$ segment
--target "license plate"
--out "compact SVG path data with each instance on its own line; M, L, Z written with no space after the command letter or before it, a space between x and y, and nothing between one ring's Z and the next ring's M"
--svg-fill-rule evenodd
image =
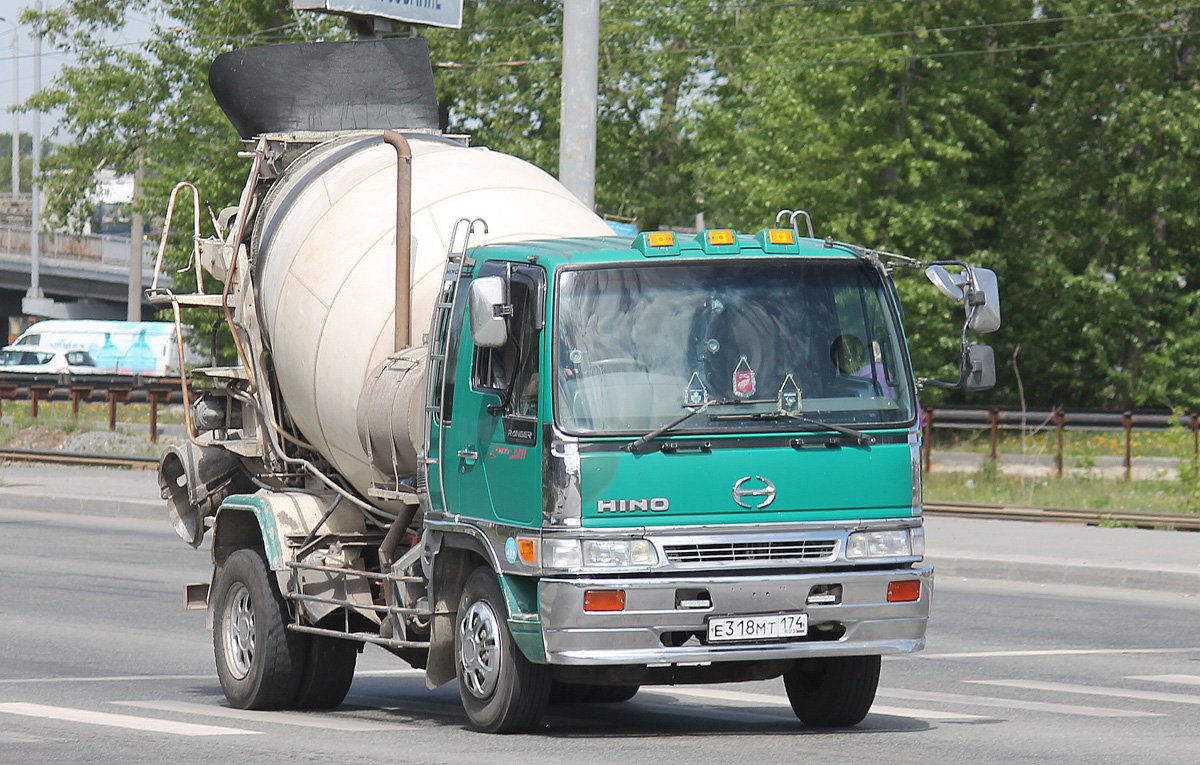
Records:
M759 616L721 617L710 618L708 625L708 638L710 642L766 640L800 637L807 635L808 617L807 613L791 613Z

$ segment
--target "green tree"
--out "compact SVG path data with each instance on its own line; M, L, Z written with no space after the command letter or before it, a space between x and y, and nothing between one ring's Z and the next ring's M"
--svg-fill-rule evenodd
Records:
M602 3L598 102L596 196L598 212L637 218L643 228L690 225L698 208L693 168L697 156L692 145L697 113L692 106L704 91L710 56L705 42L712 20L697 11L708 7L693 0L670 3L625 0ZM440 103L448 131L471 133L473 142L525 158L552 173L557 173L561 103L562 0L479 1L464 6L464 27L460 30L426 29L434 61Z
M703 188L714 218L750 231L771 223L779 207L804 208L812 213L817 234L925 259L962 259L997 266L1003 235L998 226L1013 165L1012 137L1029 102L1028 63L996 49L1023 43L1030 33L1014 22L1029 20L1027 3L960 2L956 3L791 4L732 14L714 58L721 85L701 128ZM949 305L920 279L900 278L917 373L953 378L962 311Z
M95 188L97 170L110 169L119 174L132 174L140 157L149 171L144 198L136 205L150 218L161 215L171 187L183 178L197 183L205 197L220 202L235 199L246 172L245 162L235 156L238 136L213 99L207 85L208 65L215 56L230 49L272 42L300 41L329 31L329 24L307 15L295 15L287 0L237 0L215 3L186 0L68 0L55 8L23 15L52 46L70 55L75 63L63 67L53 83L31 98L28 105L65 114L56 131L63 142L42 168L48 211L61 225L86 217L88 193ZM154 27L146 39L130 45L107 42L133 12L151 19Z
M1009 312L1010 336L1021 342L1028 380L1036 380L1037 399L1047 403L1117 407L1200 405L1200 377L1194 360L1200 348L1200 263L1195 245L1200 234L1200 191L1194 182L1200 165L1200 108L1196 34L1200 16L1192 6L1086 1L1054 3L1045 10L1063 18L1035 92L1035 107L1021 136L1023 157L1011 208L1012 236L1024 246L1009 247L1010 302L1038 310Z

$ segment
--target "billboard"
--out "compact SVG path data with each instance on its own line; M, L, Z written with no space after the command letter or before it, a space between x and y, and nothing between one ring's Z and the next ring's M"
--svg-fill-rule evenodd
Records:
M462 12L463 0L291 0L292 7L298 10L310 10L345 15L371 16L404 22L446 27L460 28L462 24Z

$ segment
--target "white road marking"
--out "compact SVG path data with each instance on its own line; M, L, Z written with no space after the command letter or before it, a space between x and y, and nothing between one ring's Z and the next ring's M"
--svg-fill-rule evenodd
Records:
M1006 650L954 653L914 653L911 657L930 659L968 659L1057 656L1123 655L1128 654L1162 654L1185 653L1200 653L1200 648L1165 648L1161 649L1053 649L1031 650ZM910 657L904 657L905 661Z
M790 708L790 702L784 697L735 691L717 691L702 689L680 688L655 688L648 693L724 701L730 701L754 704L786 707ZM953 712L893 707L875 704L871 708L871 713L926 720L953 721L978 721L992 718Z
M219 706L166 700L152 701L115 701L110 703L117 705L157 711L191 714L235 720L290 725L331 730L362 732L379 731L396 731L399 725L359 721L314 713L275 711L242 710Z
M995 686L1046 691L1072 693L1110 697L1200 705L1200 696L1174 693L1146 691L1055 682L1026 680L977 680L966 682Z
M155 681L176 680L216 680L215 673L208 675L148 675L68 677L34 678L0 679L0 685L7 684L82 683L93 682Z
M1127 679L1152 681L1188 685L1195 685L1200 686L1200 676L1195 675L1173 674L1165 674L1161 675L1127 676Z
M880 689L876 696L918 701L1003 708L1081 716L1105 718L1117 718L1163 716L1162 714L1091 707L968 695L892 689Z
M136 730L185 736L257 735L259 731L222 727L92 711L87 710L28 703L0 703L0 712L32 717Z

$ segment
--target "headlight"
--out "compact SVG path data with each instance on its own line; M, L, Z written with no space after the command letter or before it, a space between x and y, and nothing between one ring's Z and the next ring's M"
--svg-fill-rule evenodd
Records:
M649 541L642 539L605 540L545 539L542 544L542 563L545 568L556 569L571 569L601 567L607 568L626 567L643 567L656 565L658 561L656 550Z
M849 535L846 551L846 557L850 559L892 557L908 557L913 555L913 547L910 540L910 532L907 528L898 530L855 532Z
M602 566L606 567L625 566L649 566L657 563L657 555L653 546L643 538L636 540L583 540L583 561L585 566Z
M579 541L575 539L544 539L542 545L542 565L547 568L564 569L579 568L582 564Z

